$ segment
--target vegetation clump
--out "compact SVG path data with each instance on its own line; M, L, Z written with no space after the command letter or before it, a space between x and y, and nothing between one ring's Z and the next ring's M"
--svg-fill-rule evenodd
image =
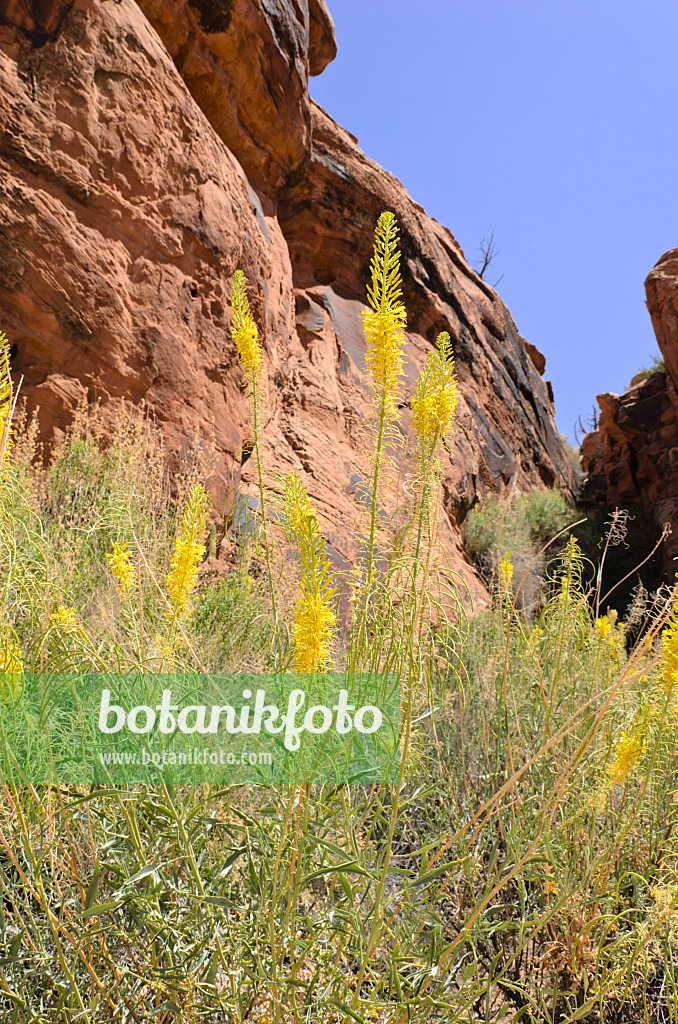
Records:
M509 551L515 572L515 580L522 608L534 612L543 592L547 559L564 546L566 539L563 532L578 516L559 490L550 489L545 491L503 497L491 492L480 505L471 510L466 523L465 545L468 551L473 556L483 579L491 586L496 581L502 559ZM554 548L552 543L557 534L561 534L560 544ZM549 545L547 553L542 549Z
M663 358L660 354L656 354L651 357L651 361L649 366L641 369L633 376L629 384L629 389L640 383L648 379L656 373L666 374L666 366Z

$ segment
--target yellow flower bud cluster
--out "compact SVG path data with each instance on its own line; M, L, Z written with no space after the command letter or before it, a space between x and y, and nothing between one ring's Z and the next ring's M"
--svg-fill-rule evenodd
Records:
M437 341L437 349L430 353L418 379L414 395L411 402L413 427L421 440L427 444L433 444L447 435L452 423L458 400L458 390L449 332L440 332Z
M78 622L76 609L59 603L51 615L51 619L53 623L61 628L64 633L73 633L78 631Z
M503 555L499 570L500 581L504 588L504 589L508 589L512 583L514 568L511 559L511 552L507 550Z
M330 658L330 651L336 618L331 606L335 593L324 539L321 532L316 513L300 480L294 473L286 477L283 506L285 527L289 537L298 547L301 566L301 596L296 607L294 619L294 668L301 673L311 673L324 670Z
M127 544L123 543L114 542L113 548L113 552L106 555L112 574L116 582L118 591L123 595L129 594L133 584L135 574Z
M618 743L613 761L608 765L607 770L613 784L623 784L629 774L637 765L642 755L645 746L641 728L636 728L629 732L624 730Z
M177 618L184 616L190 609L190 596L197 580L200 564L204 558L205 545L199 540L204 530L207 505L207 494L202 486L194 485L190 490L187 499L180 532L177 536L169 574L166 580L167 597Z
M613 627L613 624L608 615L604 615L596 619L594 627L598 639L605 640L609 635Z
M611 609L604 615L597 618L594 624L594 630L597 638L602 643L608 656L617 660L623 657L626 647L626 634L624 624L618 621L618 614L615 609Z
M14 701L21 693L23 678L23 662L19 645L10 626L10 632L9 636L0 637L0 700L7 701Z
M386 210L379 218L375 233L375 243L371 266L371 282L367 287L369 308L363 312L366 343L366 365L372 379L372 384L386 420L393 419L397 416L403 366L404 329L406 324L406 311L401 299L400 254L397 247L398 230L394 214Z
M668 621L662 633L662 655L660 671L660 682L665 694L672 694L678 687L678 591L674 596L672 608Z
M233 277L231 298L232 310L232 332L247 379L251 384L260 375L262 363L261 349L258 340L258 329L251 313L246 292L246 279L244 273L237 269Z

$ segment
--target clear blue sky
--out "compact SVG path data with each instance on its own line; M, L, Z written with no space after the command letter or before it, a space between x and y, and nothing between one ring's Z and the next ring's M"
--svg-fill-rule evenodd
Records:
M336 120L356 135L364 151L400 179L417 202L452 230L472 265L479 261L479 241L493 233L500 253L485 277L491 285L503 274L497 289L510 309L521 333L546 354L546 377L553 381L558 427L573 440L576 417L587 418L598 392L624 390L634 372L658 352L645 302L643 280L662 253L678 245L678 4L673 0L339 0L327 0L337 30L338 56L320 77L311 80L311 94Z

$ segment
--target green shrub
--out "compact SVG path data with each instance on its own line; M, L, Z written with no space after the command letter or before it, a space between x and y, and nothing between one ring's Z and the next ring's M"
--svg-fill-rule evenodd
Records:
M545 559L539 555L540 549L577 517L559 490L551 490L506 498L491 493L481 505L472 510L467 521L465 542L467 550L473 556L481 576L491 589L496 584L499 566L505 555L509 557L514 570L513 586L523 610L536 610L544 582ZM549 558L564 546L566 537L550 547Z
M559 490L552 489L545 492L537 492L517 498L518 515L523 514L532 540L540 547L545 544L572 521L573 511Z
M261 595L261 589L257 582L243 570L238 569L219 581L209 581L198 594L192 624L198 638L203 662L215 671L223 672L259 668L265 656L265 652L270 643L272 627L271 617Z
M651 361L650 366L646 368L642 368L632 377L627 390L639 383L647 379L657 372L666 373L666 366L663 358L660 354L656 354L650 357Z
M504 499L493 493L489 495L482 504L473 509L469 515L466 530L466 547L470 554L481 555L494 550L501 544L502 552L507 549L516 554L522 552L532 554L574 519L574 512L559 490L552 489L544 492L535 492L510 499Z

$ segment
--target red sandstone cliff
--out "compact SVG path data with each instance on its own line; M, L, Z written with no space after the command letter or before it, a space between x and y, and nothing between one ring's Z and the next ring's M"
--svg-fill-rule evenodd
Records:
M639 553L646 554L666 523L674 528L662 547L661 564L664 578L672 583L676 569L675 560L678 551L678 250L671 250L662 257L649 274L645 284L648 307L667 372L658 372L631 388L624 395L609 394L599 395L597 400L601 411L597 430L587 434L582 443L582 467L586 475L582 492L583 500L590 505L627 508L636 515L634 532Z
M7 0L0 13L0 324L12 342L13 366L32 408L39 404L43 439L59 436L83 395L109 402L122 396L152 405L174 450L196 437L214 434L220 466L209 483L217 504L222 505L247 432L239 371L229 328L230 277L238 266L246 273L266 355L272 416L268 429L280 470L298 469L321 513L338 559L352 558L359 478L355 430L366 410L361 309L376 216L386 207L395 211L401 224L405 299L409 311L407 382L409 391L436 333L447 328L453 339L462 397L445 467L445 549L478 598L484 593L460 547L460 527L471 504L490 489L570 486L570 467L552 420L553 408L540 354L521 338L505 305L468 265L452 234L425 214L398 182L366 157L353 137L308 99L308 75L320 72L336 53L333 26L323 0L75 0Z

